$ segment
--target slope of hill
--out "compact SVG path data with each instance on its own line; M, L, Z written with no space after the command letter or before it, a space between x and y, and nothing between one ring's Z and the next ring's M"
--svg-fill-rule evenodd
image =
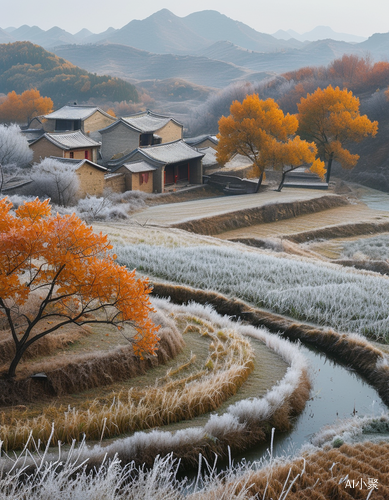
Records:
M25 25L9 33L13 41L28 41L46 48L50 48L62 43L62 44L71 43L75 43L75 38L73 35L58 27L54 27L46 31L43 30L36 26L32 27Z
M5 30L0 28L0 43L8 43L13 41L11 34Z
M193 51L195 47L201 47L210 44L208 40L200 36L187 27L182 19L176 16L167 9L164 9L143 20L134 20L112 34L101 42L108 42L118 44L122 44L151 52L162 54L165 53L189 53Z
M271 52L288 48L294 48L301 47L303 44L297 41L283 42L268 34L260 33L241 22L236 21L214 10L207 10L190 14L183 18L184 23L193 31L200 36L206 39L214 42L221 41L228 41L241 47L259 52Z
M359 43L365 41L367 38L350 34L336 32L331 28L327 26L318 26L311 30L311 31L300 34L293 30L279 30L273 34L274 37L283 40L288 40L293 39L297 40L301 42L322 40L326 39L330 39L338 41L342 41L352 43Z
M10 44L0 44L0 89L5 93L15 90L18 94L32 87L37 88L43 96L47 96L52 98L56 106L62 105L75 100L86 102L92 99L96 99L101 103L108 101L116 101L131 100L137 103L138 95L134 86L122 80L108 76L97 76L86 71L30 42L17 42Z
M175 56L171 54L154 54L122 45L107 44L98 46L92 45L85 45L81 46L71 45L55 48L55 53L59 56L71 61L75 64L84 67L89 71L99 73L103 72L132 81L149 80L161 80L175 78L187 80L195 84L208 87L221 88L234 81L248 77L249 73L245 68L236 66L230 63L211 59L203 56Z
M293 49L285 51L280 51L272 53L262 53L251 51L235 45L229 42L217 42L211 46L204 49L199 50L198 54L213 59L231 63L244 67L252 71L260 71L281 73L306 66L326 65L336 58L346 53L351 53L364 54L363 50L359 49L357 45L351 45L344 42L338 42L331 40L322 40L324 41L312 42L299 49Z

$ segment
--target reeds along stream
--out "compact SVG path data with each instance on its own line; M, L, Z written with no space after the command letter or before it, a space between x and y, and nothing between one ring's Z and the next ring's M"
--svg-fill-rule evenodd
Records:
M274 441L274 455L281 455L285 453L289 455L293 454L304 444L309 442L311 437L323 427L337 423L337 421L355 416L378 416L387 411L387 407L382 401L376 390L354 371L332 360L318 350L301 346L302 353L310 360L312 373L312 395L303 412L297 417L291 432L276 434ZM268 443L249 451L237 457L252 461L262 458L267 452Z

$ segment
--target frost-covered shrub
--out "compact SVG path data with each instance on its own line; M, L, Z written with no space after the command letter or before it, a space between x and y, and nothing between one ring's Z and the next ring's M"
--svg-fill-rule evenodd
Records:
M62 206L70 206L77 202L79 195L79 184L75 166L72 164L67 164L51 158L46 158L39 163L33 165L30 174L32 180L34 181L26 191L28 195L34 195L43 198L50 198L53 203Z
M128 209L127 204L119 205L115 205L111 198L91 196L87 196L84 198L79 200L77 205L74 208L77 215L81 218L88 221L99 221L114 220L127 219L128 217L127 213Z
M24 167L32 161L33 153L29 146L26 137L22 134L19 125L13 124L8 126L4 125L0 125L0 165L7 170L7 172L11 173L12 169L17 168Z
M140 244L138 245L116 245L115 252L120 263L154 276L171 281L238 297L259 307L265 307L275 312L291 316L298 319L332 327L343 332L354 332L382 339L388 339L389 321L387 297L389 296L389 281L385 278L362 274L350 269L278 257L256 252L244 252L230 248L205 246L176 248Z
M343 248L342 255L344 257L359 260L389 260L389 235L381 235L368 238L362 238L355 241L345 243Z

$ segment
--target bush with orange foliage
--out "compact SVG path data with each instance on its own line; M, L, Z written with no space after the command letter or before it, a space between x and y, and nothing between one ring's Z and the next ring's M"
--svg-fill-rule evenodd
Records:
M327 177L325 181L329 182L332 164L334 160L338 161L344 169L352 169L359 159L359 155L350 153L344 146L350 143L357 143L369 136L376 136L378 129L378 121L371 122L366 115L361 116L359 110L359 99L350 91L329 85L325 90L319 88L313 93L302 99L298 105L299 133L308 140L313 140L317 146L321 160L327 161Z
M6 198L0 201L0 316L6 320L15 344L16 352L8 371L8 377L15 377L15 370L24 353L34 342L65 325L70 324L80 325L102 323L118 326L128 322L134 327L134 335L131 340L135 353L141 357L145 354L155 354L158 341L157 328L148 317L152 307L149 300L150 287L147 279L137 279L134 272L115 263L115 257L109 253L112 248L105 235L98 235L75 215L51 215L50 200L27 202L12 213L12 205ZM39 307L30 307L29 302L36 302L38 296ZM49 320L50 326L43 327Z
M313 142L309 143L296 135L298 124L297 118L289 113L285 115L276 102L270 98L262 101L256 93L246 97L242 103L234 101L230 108L230 116L219 119L219 132L218 136L217 159L219 163L224 164L236 154L240 154L249 158L259 170L260 178L257 189L258 190L262 175L266 168L272 167L274 169L283 171L283 176L278 190L282 189L285 174L303 165L310 164L312 169L322 177L324 176L324 163L316 158L317 149ZM285 166L289 167L285 172Z
M28 124L34 117L46 114L52 111L53 107L53 102L51 98L47 97L42 97L37 89L30 89L19 95L14 91L10 92L0 105L0 122L9 123L24 123Z

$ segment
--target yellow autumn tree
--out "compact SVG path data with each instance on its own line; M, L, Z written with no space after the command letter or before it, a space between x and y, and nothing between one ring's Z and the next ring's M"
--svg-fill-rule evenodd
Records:
M157 333L159 327L154 325L148 314L153 310L149 299L150 287L147 279L135 277L135 272L117 264L110 251L112 247L105 235L97 234L75 215L52 215L48 200L42 202L37 199L32 202L26 202L13 212L11 203L5 198L0 201L0 321L8 328L15 347L14 357L6 374L11 378L15 377L15 370L22 357L32 344L65 325L110 324L119 327L124 324L131 324L135 333L131 340L136 355L154 354L159 340Z
M234 101L230 108L230 116L219 119L219 128L217 154L218 163L225 164L236 154L240 154L249 158L258 169L259 179L256 192L259 189L265 169L270 168L283 171L283 175L278 190L282 190L285 174L299 167L307 165L322 177L324 176L324 164L316 158L317 149L314 143L309 143L296 135L298 120L294 115L284 114L277 104L273 99L261 100L257 94L246 96L242 103Z
M351 153L345 146L362 141L366 137L376 135L378 130L378 121L371 122L366 115L360 115L359 108L360 104L359 99L346 89L334 88L330 85L325 89L318 88L314 93L308 94L306 98L302 98L298 106L299 134L306 139L314 141L318 149L319 158L327 162L327 170L326 181L329 182L332 164L334 160L339 162L344 169L352 169L359 159L359 155Z
M46 114L52 111L53 107L53 101L48 97L42 97L37 89L30 89L19 95L14 91L10 92L5 99L0 105L0 122L7 123L17 123L28 124L34 117Z

